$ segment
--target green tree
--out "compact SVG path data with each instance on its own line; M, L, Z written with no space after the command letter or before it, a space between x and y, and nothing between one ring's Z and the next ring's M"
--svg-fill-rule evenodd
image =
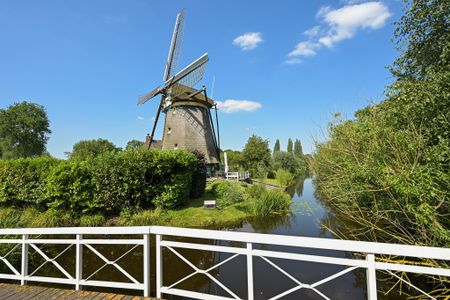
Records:
M72 159L84 160L88 158L97 156L102 153L114 151L118 151L121 149L116 147L113 143L105 139L98 139L94 140L86 140L80 141L74 144L72 152L70 154L69 158Z
M274 146L273 153L274 155L275 153L280 151L280 143L279 139L277 139Z
M303 164L302 159L297 157L292 153L287 152L283 151L279 151L273 155L273 166L275 170L283 169L284 170L288 171L292 174L296 174L300 172L303 167Z
M140 149L143 147L144 143L145 142L141 141L133 139L128 142L125 149L126 151Z
M45 108L42 106L34 103L30 103L24 102L14 104L5 109L0 109L0 154L2 159L8 159L30 157L43 155L46 151L46 146L48 135L52 132L49 128L49 122Z
M259 174L263 173L264 170L268 170L271 163L271 152L269 148L269 141L253 134L248 140L242 152L245 167L250 171L252 175Z
M299 139L296 139L294 145L294 155L298 157L303 157L303 152L301 143Z
M221 161L224 162L224 154L222 153L226 152L227 153L227 157L229 169L230 171L234 171L241 170L245 168L244 163L244 159L241 152L239 151L235 151L230 149L226 149L228 150L221 151Z
M293 151L293 143L291 138L288 139L287 147L287 151L288 153L292 153Z
M406 3L404 10L404 15L396 22L395 41L398 49L401 53L391 66L391 70L396 77L400 80L424 78L435 72L449 71L450 33L450 23L449 19L450 11L450 6L448 0L404 0Z

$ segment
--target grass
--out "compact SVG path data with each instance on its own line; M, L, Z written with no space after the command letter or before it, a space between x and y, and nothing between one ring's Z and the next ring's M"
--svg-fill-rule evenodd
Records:
M283 185L278 179L274 178L264 178L260 179L254 179L260 182L266 183L272 185L284 188L288 186Z

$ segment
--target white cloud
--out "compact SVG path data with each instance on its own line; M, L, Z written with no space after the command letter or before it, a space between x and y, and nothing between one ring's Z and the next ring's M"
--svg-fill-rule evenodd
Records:
M332 47L336 43L342 40L352 38L356 33L358 29L364 29L368 28L373 29L377 29L381 27L385 24L386 19L390 17L391 15L387 6L380 2L368 2L359 4L350 5L334 10L329 10L322 15L323 20L329 27L327 34L319 39L320 43L328 47Z
M233 44L238 46L243 50L251 50L255 49L258 45L259 44L264 41L260 32L249 32L237 37L233 40Z
M318 35L320 32L320 26L316 25L318 26L315 26L311 28L304 31L303 34L309 37L313 37Z
M259 103L254 101L245 100L241 100L229 99L223 102L219 101L217 101L217 105L218 109L226 113L233 113L241 111L247 111L249 112L257 110L261 108L263 106Z
M143 121L145 118L141 116L139 116L136 118L140 121Z
M296 57L303 56L307 57L317 55L316 50L321 46L317 42L306 41L298 43L294 50L289 53L287 57Z
M305 31L304 35L308 36L309 40L298 43L294 50L288 54L288 61L292 61L294 58L315 56L320 48L324 46L329 48L334 46L337 43L343 40L353 38L358 31L362 29L377 29L382 27L391 14L387 6L381 2L369 2L359 3L359 0L353 0L352 4L348 4L351 0L344 6L337 9L333 9L328 6L322 6L317 13L317 17L324 24L321 26L315 26Z

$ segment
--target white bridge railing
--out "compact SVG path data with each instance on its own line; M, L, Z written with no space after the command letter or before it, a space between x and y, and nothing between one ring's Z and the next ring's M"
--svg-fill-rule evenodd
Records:
M435 299L426 292L414 286L395 272L404 272L442 276L450 276L450 269L408 264L403 261L399 263L386 262L377 258L385 256L409 257L413 260L419 258L446 261L450 261L450 249L355 241L238 232L192 229L156 226L135 227L59 228L25 229L0 229L0 244L12 244L11 248L6 254L0 253L0 259L11 272L7 274L0 273L0 279L18 280L23 286L27 282L41 282L73 285L78 290L85 286L107 287L142 290L145 297L150 295L150 237L155 234L156 276L156 295L159 299L164 294L181 296L198 299L239 299L241 298L209 272L241 255L246 258L247 292L246 298L253 300L255 291L253 268L253 259L258 257L294 282L295 286L269 299L278 299L301 289L312 290L324 299L332 299L332 295L328 295L317 288L322 285L356 269L361 268L366 270L367 292L369 300L377 299L377 270L385 271L431 299ZM274 258L279 259L345 266L343 270L312 283L302 282L273 262ZM173 284L165 285L163 281L163 249L170 251L192 268L193 272ZM222 288L229 294L225 297L177 288L181 283L197 274L203 274ZM230 257L206 269L199 268L180 253L179 249L192 249L211 252L232 253ZM304 254L284 250L274 251L258 249L258 245L272 245L295 249L304 248L341 251L353 253L352 258L344 258L332 256ZM143 280L139 281L129 273L133 271L120 266L117 262L130 253L136 251L142 253ZM107 265L111 265L128 278L129 282L119 282L92 280L91 278ZM131 248L114 260L109 260L92 245L130 245ZM86 248L103 261L103 265L91 274L84 274L83 248ZM71 247L75 247L75 274L71 274L55 260ZM224 246L199 243L173 241L173 237L228 241L244 246ZM66 277L62 278L35 276L36 272L47 263L53 264ZM58 254L51 259L39 246L48 244L59 244L68 245ZM28 270L29 262L28 255L31 248L46 261L41 265L33 270ZM16 268L8 259L14 251L21 251L21 268ZM134 240L116 235L131 235L141 237ZM178 272L165 267L164 272ZM41 238L46 235L51 235L51 239Z
M236 172L226 172L225 176L227 180L229 180L240 181L245 180L250 178L250 174L248 171L242 172L234 171Z

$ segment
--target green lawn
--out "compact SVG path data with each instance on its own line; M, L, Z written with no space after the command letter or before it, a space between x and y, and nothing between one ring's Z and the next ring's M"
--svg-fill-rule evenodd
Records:
M254 179L257 181L273 185L280 187L287 187L283 185L278 181L280 180L273 178L264 178L262 179Z

